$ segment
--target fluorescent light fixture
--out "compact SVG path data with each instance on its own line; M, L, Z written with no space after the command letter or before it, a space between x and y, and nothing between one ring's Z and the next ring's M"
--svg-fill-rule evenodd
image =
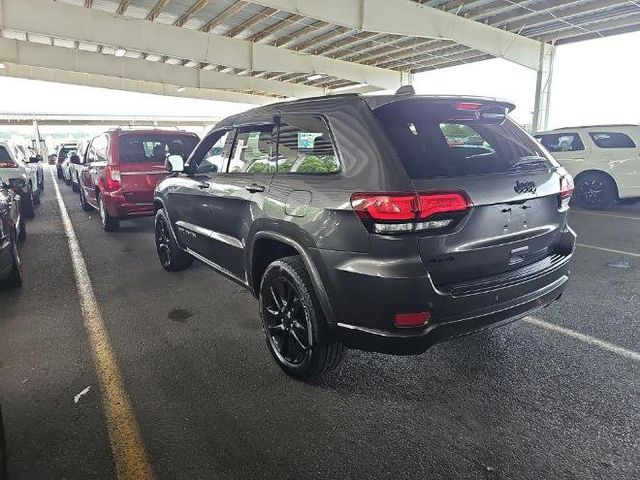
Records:
M310 81L318 80L324 77L323 76L322 74L314 74L309 76L308 75L307 80Z
M0 62L0 69L5 69L6 67L6 65L4 63Z
M180 93L184 92L186 89L187 88L181 86L177 88L176 91Z
M336 93L354 89L367 86L370 85L366 82L362 82L364 83L360 83L341 87L331 90L331 93Z
M117 57L122 57L126 54L127 50L123 48L117 48L115 51L114 55Z

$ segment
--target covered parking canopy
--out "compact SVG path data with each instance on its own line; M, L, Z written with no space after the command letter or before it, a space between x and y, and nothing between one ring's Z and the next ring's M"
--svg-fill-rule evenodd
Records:
M412 74L497 57L538 71L533 129L546 127L555 45L640 29L640 2L633 0L584 0L574 1L542 0L249 0L0 0L0 58L2 75L104 87L159 94L262 104L281 98L299 98L349 90L364 92L393 89L412 82Z

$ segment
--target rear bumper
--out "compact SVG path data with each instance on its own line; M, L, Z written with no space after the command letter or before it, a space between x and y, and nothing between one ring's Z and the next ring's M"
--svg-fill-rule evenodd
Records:
M341 252L315 251L322 263L321 274L332 305L336 321L331 325L335 337L350 348L396 354L420 354L437 342L506 324L528 315L558 299L564 291L569 277L576 237L572 229L566 228L559 244L559 259L533 274L518 276L497 282L479 282L480 287L462 292L438 288L433 283L420 258L405 258L394 261L378 259ZM430 311L433 318L427 326L416 328L397 328L394 323L395 313L410 313Z
M117 191L115 192L104 192L103 195L105 206L110 216L121 219L140 218L138 217L154 216L154 211L153 202L129 202L122 191Z

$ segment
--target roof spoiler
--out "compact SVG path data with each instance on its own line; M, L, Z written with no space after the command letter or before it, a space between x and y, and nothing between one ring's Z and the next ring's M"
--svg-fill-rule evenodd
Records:
M413 85L402 85L395 93L395 95L415 95L416 93L414 88Z

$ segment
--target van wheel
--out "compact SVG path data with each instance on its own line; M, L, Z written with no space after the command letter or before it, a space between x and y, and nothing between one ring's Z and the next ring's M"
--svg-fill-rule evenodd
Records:
M79 191L80 187L78 183L74 182L72 182L72 191L77 193Z
M80 188L80 199L81 207L83 211L88 212L93 211L94 208L87 202L84 190L83 188Z
M22 212L25 217L30 219L35 217L35 202L33 192L31 186L29 186L28 192L24 199L24 203L22 205Z
M338 342L321 340L328 338L326 322L308 274L300 257L292 256L275 261L268 266L261 283L259 300L260 304L260 314L268 347L275 360L285 373L300 380L312 379L334 369L342 360L345 350L344 346Z
M612 179L606 175L594 172L595 173L586 173L579 176L575 186L576 201L579 206L586 209L601 210L608 208L617 198L616 186Z
M119 218L110 216L108 212L104 203L103 196L100 194L98 194L98 200L99 210L101 219L102 229L108 232L113 232L119 230Z
M16 236L15 231L12 231L10 235L12 266L11 271L9 275L4 281L4 286L8 288L12 288L17 287L21 285L23 280L22 275L21 262L17 244L17 240Z
M193 263L193 257L181 249L172 233L169 225L169 221L164 209L159 209L156 214L155 219L155 242L159 260L163 268L168 271L178 271L187 269Z

